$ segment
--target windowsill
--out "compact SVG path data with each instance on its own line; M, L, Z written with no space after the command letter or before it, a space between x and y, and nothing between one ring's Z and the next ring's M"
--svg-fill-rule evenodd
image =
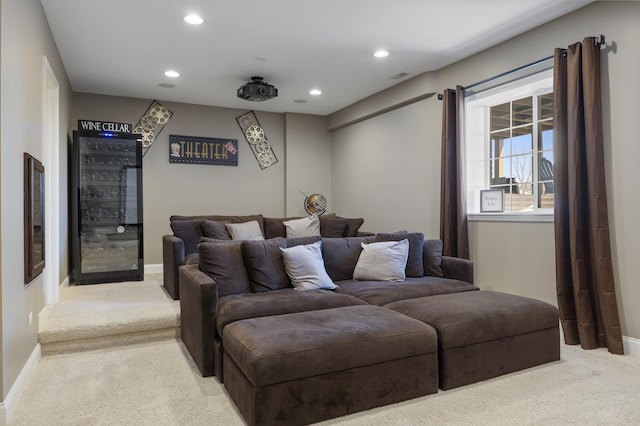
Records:
M523 213L470 213L466 216L469 221L486 222L533 222L554 223L554 213L537 213L525 212Z

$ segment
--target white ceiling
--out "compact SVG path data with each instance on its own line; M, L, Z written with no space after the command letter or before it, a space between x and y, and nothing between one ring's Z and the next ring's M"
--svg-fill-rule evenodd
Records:
M426 71L436 70L588 4L591 0L223 0L41 0L72 87L74 91L276 112L293 112L326 115L382 90ZM279 89L279 97L268 101L254 103L236 98L236 90L253 75L259 75ZM204 24L195 27L187 24L181 19L189 12L198 12L205 20ZM390 57L376 60L371 54L378 48L390 50ZM164 70L178 70L182 75L174 80L164 76ZM322 95L314 97L307 92L313 88L322 89ZM408 73L403 79L391 79L399 73ZM161 88L162 83L175 84L174 88ZM307 100L298 104L293 100Z

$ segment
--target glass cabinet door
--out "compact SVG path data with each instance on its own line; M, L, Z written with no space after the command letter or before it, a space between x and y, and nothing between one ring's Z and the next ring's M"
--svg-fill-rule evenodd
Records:
M141 164L139 143L137 139L94 137L80 136L77 141L78 183L78 245L79 265L74 265L80 274L112 273L119 271L140 271L142 267L142 227L141 198L139 192L141 177Z

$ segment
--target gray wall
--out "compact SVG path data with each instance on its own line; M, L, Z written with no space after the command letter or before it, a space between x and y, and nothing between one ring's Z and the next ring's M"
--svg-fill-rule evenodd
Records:
M304 197L297 191L307 187L310 192L319 192L330 188L330 143L322 117L294 114L283 114L255 111L256 115L278 159L278 163L264 170L260 169L235 119L256 105L247 102L247 110L232 109L159 101L175 113L143 158L144 251L146 265L162 263L161 235L170 233L169 220L170 215L215 214L245 215L259 213L273 217L305 214L300 209ZM170 134L194 136L237 139L239 148L238 166L218 166L169 163L168 144ZM73 97L73 117L74 128L78 119L110 120L136 123L150 104L150 100L77 93ZM291 204L285 208L285 195Z
M5 0L1 2L0 43L0 90L2 97L0 109L1 205L0 233L2 241L1 252L1 269L2 373L2 394L4 400L38 342L38 314L44 307L43 274L27 285L23 285L23 152L27 152L39 159L43 160L43 56L47 57L60 86L60 146L54 148L59 150L60 190L60 223L52 226L59 226L61 242L61 258L46 257L46 262L59 262L61 276L66 276L67 194L66 162L67 158L66 132L70 109L70 88L40 2L36 0ZM33 315L33 324L29 327L27 318L30 311ZM50 165L45 163L45 172Z
M413 92L417 97L425 88L439 91L457 84L468 85L552 54L555 47L564 47L587 36L606 35L609 47L603 55L603 103L606 170L614 270L623 334L628 337L640 339L640 311L636 306L640 298L640 288L637 284L637 258L640 251L640 222L635 218L640 208L640 199L630 194L629 190L638 179L637 164L640 154L635 119L640 113L637 98L640 89L636 71L640 66L640 48L637 42L640 37L640 2L596 2L584 8L441 70L416 77ZM334 132L333 197L340 209L367 217L365 225L386 226L392 225L395 217L403 216L404 226L419 230L432 230L439 219L435 210L439 208L435 188L439 187L439 167L441 123L440 103L431 97L423 106L407 107L387 114L396 116L388 121L395 133L391 135L380 127L382 116ZM517 223L476 221L469 224L471 256L474 261L477 282L479 287L536 297L556 304L553 223ZM404 147L397 162L409 162L405 168L374 158L382 155L370 153L369 148L381 150L388 145ZM348 111L342 111L326 118L328 123L348 122L360 105L353 105ZM381 185L381 176L405 183L394 187ZM399 101L390 90L387 95L387 107ZM361 105L363 116L370 108L370 103ZM433 175L425 175L424 167L433 167ZM412 108L422 108L421 118L415 118L416 111ZM424 168L416 167L416 158L422 159ZM401 88L404 98L410 98L405 86ZM362 164L357 173L352 170L355 164ZM413 121L424 120L423 127ZM373 203L373 193L379 202Z

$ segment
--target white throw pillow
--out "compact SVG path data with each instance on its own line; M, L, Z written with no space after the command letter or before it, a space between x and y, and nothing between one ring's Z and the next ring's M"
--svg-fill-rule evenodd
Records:
M409 243L406 238L400 241L378 242L366 244L361 242L362 251L356 264L353 276L353 280L368 281L405 281L405 270L408 257Z
M263 237L262 231L257 221L247 221L249 222L237 223L226 223L225 225L231 236L233 240L264 240L264 235Z
M284 227L285 225L287 238L294 238L316 236L320 236L320 222L317 215L315 214L305 218L285 221L283 223Z
M296 290L331 289L337 288L325 270L321 249L321 240L312 244L295 246L288 248L280 248L287 274Z

